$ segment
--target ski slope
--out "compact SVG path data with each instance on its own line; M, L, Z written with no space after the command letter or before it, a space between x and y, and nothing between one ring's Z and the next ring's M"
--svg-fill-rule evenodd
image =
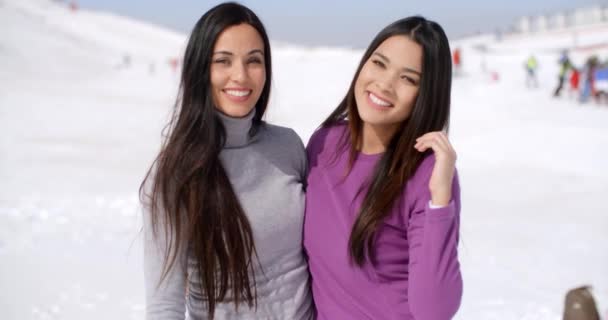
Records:
M143 319L144 306L139 205L137 195L138 185L159 148L162 127L166 123L176 95L178 77L167 61L181 55L188 36L110 13L82 10L73 12L60 3L46 0L0 0L0 223L0 319ZM608 108L590 103L581 105L566 94L556 100L551 95L557 80L557 59L562 48L572 48L572 59L579 64L592 52L608 58L604 42L608 37L608 25L540 34L504 36L501 42L487 35L452 41L451 45L462 49L463 71L453 82L451 139L458 153L463 202L460 255L465 285L463 302L456 319L504 320L560 319L566 290L584 284L591 284L602 315L608 315ZM343 48L316 48L273 43L273 91L267 121L294 128L305 142L346 91L362 52ZM523 63L530 54L536 55L540 65L538 89L526 89Z

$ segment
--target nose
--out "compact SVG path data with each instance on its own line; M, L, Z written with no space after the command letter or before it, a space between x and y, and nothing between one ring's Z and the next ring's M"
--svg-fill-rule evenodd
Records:
M394 88L394 82L395 80L393 76L387 73L386 73L382 75L377 79L376 84L377 88L385 94L391 94Z
M240 83L245 81L246 80L248 75L246 66L244 63L240 62L238 63L234 63L233 65L232 76L232 80L233 80Z

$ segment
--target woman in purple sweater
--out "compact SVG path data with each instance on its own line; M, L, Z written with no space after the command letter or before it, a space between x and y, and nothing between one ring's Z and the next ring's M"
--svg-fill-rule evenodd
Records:
M438 24L420 17L409 17L389 25L378 34L364 54L345 98L311 138L308 146L309 170L304 233L304 244L309 260L313 293L319 319L396 319L441 320L452 318L459 307L462 294L462 281L457 252L459 233L460 195L458 178L455 169L456 154L446 136L449 120L451 81L451 57L447 36Z

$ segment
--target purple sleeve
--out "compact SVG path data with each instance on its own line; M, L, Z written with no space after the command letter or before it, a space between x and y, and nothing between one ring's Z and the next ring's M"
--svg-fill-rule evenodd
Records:
M409 250L409 279L408 298L410 310L416 320L442 320L451 319L460 307L463 285L457 251L459 236L460 194L458 175L455 174L452 189L452 199L447 207L435 209L429 208L430 194L428 190L429 173L421 182L426 184L420 186L418 198L410 214L408 228Z

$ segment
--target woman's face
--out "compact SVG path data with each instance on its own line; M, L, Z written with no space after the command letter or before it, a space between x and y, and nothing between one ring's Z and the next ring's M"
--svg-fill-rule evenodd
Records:
M219 36L214 47L210 72L213 101L218 110L231 117L244 117L253 109L260 96L266 81L266 73L264 55L264 43L257 30L248 24L241 24L226 28Z
M399 35L390 37L380 44L364 64L355 83L355 96L358 113L364 124L379 127L393 128L408 118L412 110L419 92L419 84L421 79L423 58L423 50L421 46L406 36Z

